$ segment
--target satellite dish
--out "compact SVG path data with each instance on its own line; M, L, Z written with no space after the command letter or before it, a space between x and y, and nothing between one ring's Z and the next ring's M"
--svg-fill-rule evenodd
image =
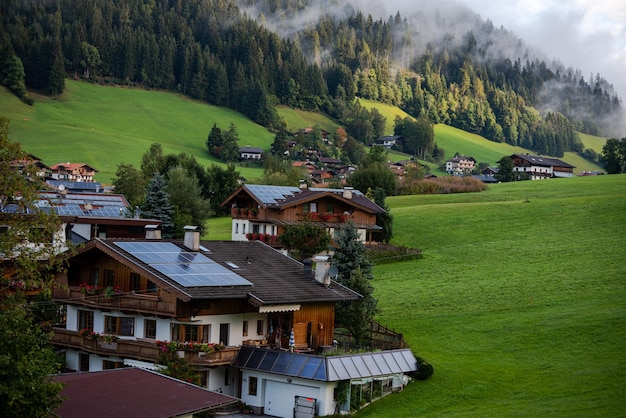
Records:
M62 184L61 183L58 187L58 188L60 191L64 191L65 190L65 186Z
M330 278L335 279L338 275L338 268L335 266L331 266L328 271L328 275Z

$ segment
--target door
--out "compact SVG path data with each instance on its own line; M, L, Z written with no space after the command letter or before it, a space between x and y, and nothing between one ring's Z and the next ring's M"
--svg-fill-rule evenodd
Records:
M229 345L229 325L230 324L226 323L224 324L220 324L220 328L219 339L220 344L227 346Z

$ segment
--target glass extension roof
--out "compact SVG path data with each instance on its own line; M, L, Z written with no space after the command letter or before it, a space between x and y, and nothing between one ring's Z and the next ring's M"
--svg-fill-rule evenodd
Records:
M394 350L337 356L320 356L273 350L255 348L242 346L233 366L248 370L252 370L322 381L335 381L359 379L378 376L386 376L418 370L417 361L409 349Z
M185 251L171 242L115 242L114 244L182 286L187 287L226 286L250 286L252 283L200 253Z

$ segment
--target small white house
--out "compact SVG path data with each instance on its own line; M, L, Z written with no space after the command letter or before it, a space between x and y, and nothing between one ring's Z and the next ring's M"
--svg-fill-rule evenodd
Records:
M348 412L359 409L367 404L395 391L402 390L405 383L404 374L418 370L417 360L409 349L404 349L333 356L325 356L305 354L295 352L270 350L259 348L242 347L232 366L240 369L242 378L241 399L257 413L288 418L295 416L304 417L324 416Z

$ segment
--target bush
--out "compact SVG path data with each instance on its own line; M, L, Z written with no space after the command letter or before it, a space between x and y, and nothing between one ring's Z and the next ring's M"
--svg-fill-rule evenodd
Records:
M427 362L421 357L416 357L418 365L418 370L411 375L413 377L418 380L422 381L426 380L432 376L434 372L434 368L431 364Z

